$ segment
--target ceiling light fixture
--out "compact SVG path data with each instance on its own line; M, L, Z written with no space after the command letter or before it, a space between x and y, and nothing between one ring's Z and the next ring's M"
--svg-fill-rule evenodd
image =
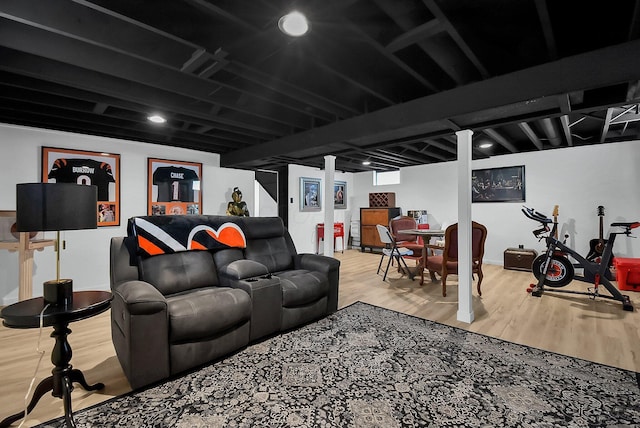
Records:
M489 148L493 146L493 143L489 142L482 142L478 147L482 149L484 149Z
M163 116L155 114L147 117L148 120L154 123L159 123L157 124L165 123L166 121L166 120Z
M367 166L371 164L371 162L367 160L368 161L363 161L362 164L363 165Z
M278 26L281 31L288 35L295 37L299 37L307 33L309 29L309 24L306 18L301 12L293 11L281 17L278 22Z

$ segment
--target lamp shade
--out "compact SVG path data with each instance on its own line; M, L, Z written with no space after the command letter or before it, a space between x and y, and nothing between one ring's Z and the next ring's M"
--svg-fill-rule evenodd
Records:
M16 223L18 232L72 230L97 228L97 187L67 183L27 183L17 185Z

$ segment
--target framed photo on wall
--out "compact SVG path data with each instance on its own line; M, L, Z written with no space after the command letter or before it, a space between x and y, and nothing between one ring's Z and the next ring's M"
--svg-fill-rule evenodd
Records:
M42 147L42 182L74 183L88 185L93 185L97 186L98 198L96 213L99 227L104 226L118 226L120 222L120 155L101 152L46 147Z
M321 179L301 177L300 180L300 211L321 211Z
M346 182L342 181L334 181L334 208L339 209L346 209L347 205L347 186Z
M200 163L148 158L148 215L170 215L193 214L202 214L202 194L201 190L202 176L202 164Z
M473 170L472 173L472 202L525 202L525 166L518 166Z

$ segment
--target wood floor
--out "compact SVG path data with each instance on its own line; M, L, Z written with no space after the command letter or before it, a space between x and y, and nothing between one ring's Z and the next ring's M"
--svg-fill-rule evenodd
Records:
M343 307L357 301L361 301L502 339L588 360L634 371L640 371L640 311L624 312L618 302L605 299L591 300L588 296L547 293L539 299L526 294L526 288L533 278L531 273L506 270L499 266L484 266L485 275L482 288L483 296L479 297L474 287L473 301L475 320L471 325L456 321L457 303L457 277L453 275L447 289L447 297L442 297L441 285L427 282L421 287L418 280L412 281L392 268L386 281L375 272L381 255L348 250L335 256L342 261L339 306ZM71 324L72 333L69 338L73 351L72 366L84 372L89 383L102 382L107 386L102 391L88 392L77 385L72 394L73 410L79 410L131 390L118 363L110 338L109 311L96 317ZM0 420L24 408L24 397L38 361L36 350L38 331L34 329L22 330L0 327ZM62 401L46 393L23 425L32 426L63 414ZM51 372L50 353L53 343L49 328L43 331L40 347L46 352L37 374L36 384ZM584 291L589 284L574 282L565 288ZM640 294L629 292L632 302L640 308Z

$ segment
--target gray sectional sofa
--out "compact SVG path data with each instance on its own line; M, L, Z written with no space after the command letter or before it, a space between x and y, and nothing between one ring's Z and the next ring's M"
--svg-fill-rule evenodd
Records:
M119 361L132 388L136 389L215 360L269 335L296 327L337 311L339 272L340 261L332 258L313 254L298 254L289 234L279 217L174 216L132 217L129 221L128 236L112 238L110 252L110 276L113 295L111 314L112 338Z

